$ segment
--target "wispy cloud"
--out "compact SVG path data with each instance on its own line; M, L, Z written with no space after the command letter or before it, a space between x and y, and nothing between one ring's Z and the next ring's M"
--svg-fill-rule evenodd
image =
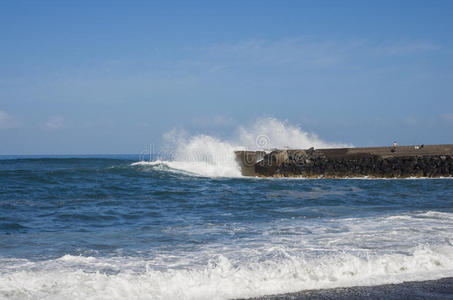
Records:
M205 127L225 127L234 124L234 122L233 118L221 115L216 115L212 116L202 117L201 116L193 118L192 123L198 126Z
M404 54L417 53L435 51L440 49L441 47L432 43L428 41L413 41L409 42L401 42L393 44L377 47L377 53L385 55L400 55Z
M453 113L446 113L441 115L441 119L445 122L449 124L452 124L453 126Z
M387 57L409 54L417 54L421 55L439 50L441 46L427 40L418 41L414 40L402 41L388 41L381 45L365 39L341 40L323 40L298 37L275 40L246 40L230 43L223 43L210 45L196 49L189 49L193 52L192 59L180 63L181 69L215 72L246 70L256 70L263 68L276 70L280 69L286 72L297 71L324 71L339 68L347 70L355 69L363 65L369 68L368 63L378 56ZM194 57L199 57L195 61Z
M0 129L6 129L15 128L19 127L19 123L15 118L4 111L0 110Z
M60 129L64 127L65 120L64 119L62 116L54 116L50 118L44 123L44 128L50 130L55 130Z
M350 49L362 45L356 41L343 43L314 41L302 38L293 38L273 41L263 40L247 40L234 43L228 43L212 45L203 49L206 53L208 57L218 59L222 61L238 62L242 63L245 61L249 64L259 65L280 66L288 65L308 67L327 67L335 65L343 60L345 55Z
M278 88L288 88L307 92L324 89L327 82L332 86L340 86L342 82L348 84L351 90L361 86L371 85L388 74L409 73L400 77L407 81L413 80L417 73L409 71L417 62L417 57L410 66L400 64L392 55L405 52L422 53L440 48L429 41L411 41L404 43L396 41L387 41L381 45L371 40L358 39L344 40L336 39L325 40L309 37L296 37L275 40L251 39L227 43L207 44L183 49L183 54L172 59L164 58L157 60L141 60L107 61L94 66L79 66L69 72L62 70L62 75L43 77L42 81L36 80L23 89L15 88L10 91L23 90L28 92L23 97L48 99L51 94L56 101L74 102L78 101L93 102L126 102L133 98L142 99L146 97L174 99L184 99L188 93L199 91L224 95L229 92L258 95L257 89L265 85L270 90ZM61 123L50 120L48 129L57 127Z
M407 125L408 126L414 126L418 124L418 120L414 117L410 116L405 116L407 117L403 117L402 120L403 124Z

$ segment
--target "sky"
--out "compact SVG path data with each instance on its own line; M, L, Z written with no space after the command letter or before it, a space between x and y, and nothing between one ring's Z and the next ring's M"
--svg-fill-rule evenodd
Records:
M177 129L193 134L203 133L226 139L234 137L239 126L249 126L262 117L272 117L317 135L322 139L360 146L390 145L396 139L400 145L453 143L453 1L269 1L28 1L0 0L0 155L43 154L100 154L139 153L150 144L160 145L166 132Z

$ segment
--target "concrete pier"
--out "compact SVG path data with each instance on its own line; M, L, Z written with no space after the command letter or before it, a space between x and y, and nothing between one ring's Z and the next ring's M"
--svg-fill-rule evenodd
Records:
M305 149L275 150L269 153L261 151L236 151L236 158L241 167L243 176L276 177L338 178L357 177L384 178L433 177L453 177L453 144L447 145L421 145L389 147L347 148L323 149Z

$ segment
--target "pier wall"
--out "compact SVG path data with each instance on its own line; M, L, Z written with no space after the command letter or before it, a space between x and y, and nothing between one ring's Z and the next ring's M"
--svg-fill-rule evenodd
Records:
M308 149L276 150L269 153L249 151L236 151L237 160L241 167L243 176L276 177L299 177L316 178L320 177L331 178L361 177L380 178L435 177L453 177L453 145L427 145L423 146L402 146L396 148L390 147L320 149Z

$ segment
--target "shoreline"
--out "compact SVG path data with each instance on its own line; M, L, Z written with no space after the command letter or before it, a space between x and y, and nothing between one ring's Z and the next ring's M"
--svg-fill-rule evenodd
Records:
M314 299L402 299L453 299L453 277L447 277L435 280L419 281L410 281L397 284L388 284L372 286L359 286L339 288L334 288L314 290L306 290L298 292L281 294L250 298L245 298L248 300L291 300Z

